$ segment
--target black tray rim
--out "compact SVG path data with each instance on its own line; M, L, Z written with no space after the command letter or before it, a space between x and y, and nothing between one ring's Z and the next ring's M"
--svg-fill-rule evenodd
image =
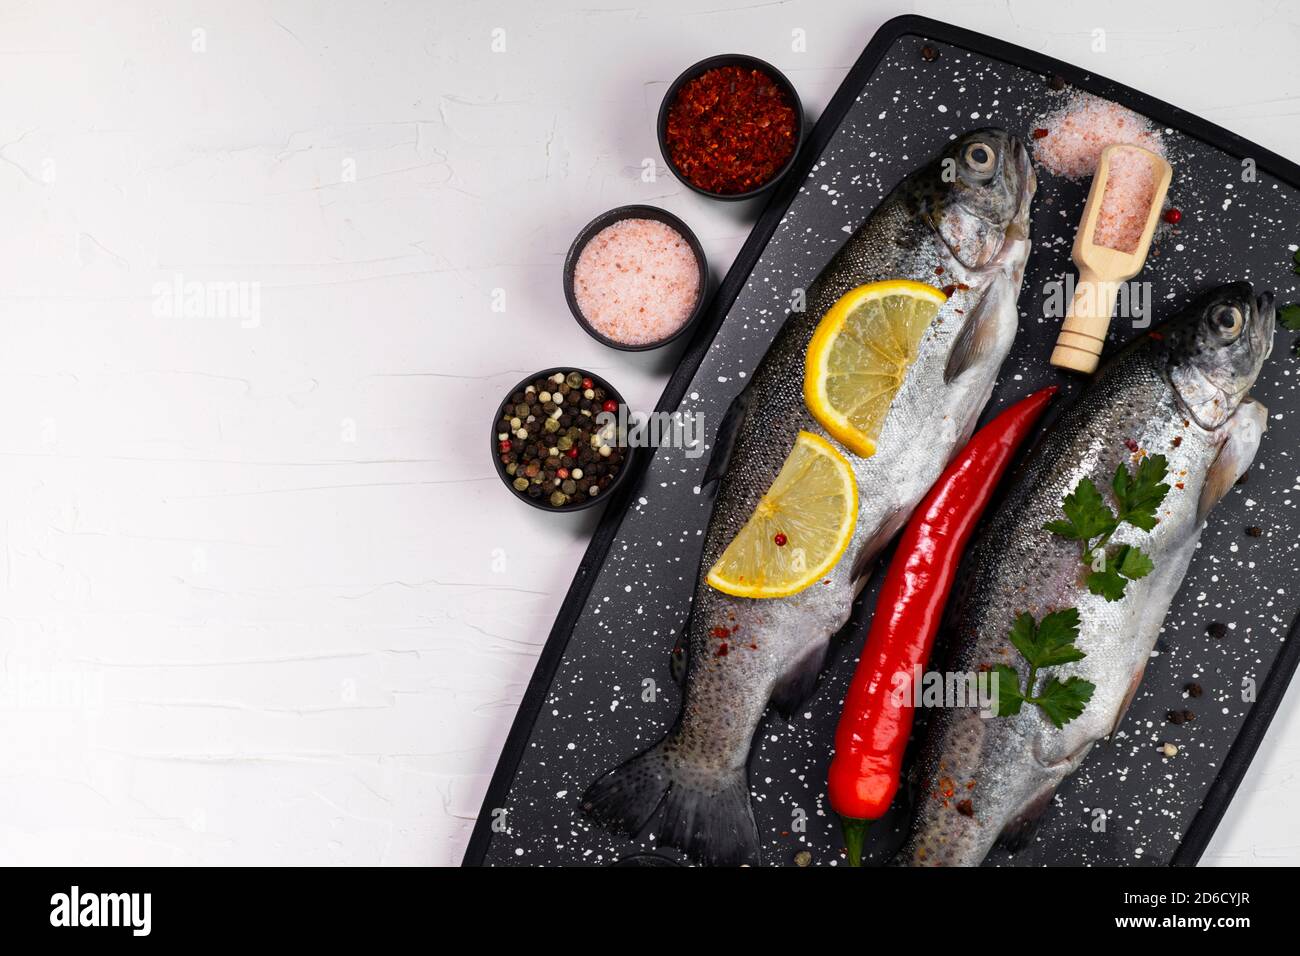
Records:
M772 194L710 302L656 406L657 412L676 409L760 256L815 163L843 121L859 93L896 41L910 35L951 45L1045 75L1060 75L1070 86L1102 96L1238 158L1254 160L1256 167L1300 190L1300 165L1184 110L1089 71L1002 40L922 16L902 15L883 22L841 83L799 151L794 164ZM653 457L646 454L607 505L563 601L512 724L465 851L461 866L483 866L491 839L491 811L504 806L533 727L601 565L620 528L629 503ZM1264 737L1300 660L1300 616L1296 617L1250 711L1169 865L1195 867L1222 819Z

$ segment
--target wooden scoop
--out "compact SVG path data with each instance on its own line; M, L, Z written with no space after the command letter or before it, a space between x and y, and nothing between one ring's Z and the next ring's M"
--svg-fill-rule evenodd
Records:
M1091 374L1097 367L1120 286L1139 272L1144 264L1172 176L1172 168L1165 159L1148 150L1133 145L1112 145L1103 150L1089 193L1071 254L1080 274L1075 293L1049 362L1055 367ZM1134 164L1148 162L1154 188L1147 209L1132 208L1132 199L1125 205L1118 197L1123 180L1147 172ZM1106 199L1113 163L1120 164L1116 176L1116 193ZM1111 246L1097 243L1098 238Z

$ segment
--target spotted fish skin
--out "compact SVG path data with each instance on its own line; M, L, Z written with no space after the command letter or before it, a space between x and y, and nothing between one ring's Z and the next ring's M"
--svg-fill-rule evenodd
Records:
M1246 396L1271 348L1274 320L1271 295L1255 298L1248 282L1211 289L1165 326L1116 355L1030 453L1002 503L972 547L944 632L951 649L947 672L972 673L1002 664L1015 666L1023 684L1028 667L1006 638L1016 614L1027 612L1036 618L1071 605L1080 611L1078 647L1087 657L1048 672L1062 680L1078 675L1097 688L1081 716L1058 729L1032 704L1010 717L982 716L977 707L946 708L933 715L916 766L915 809L909 838L894 862L907 865L979 865L1000 837L1013 846L1024 841L1063 780L1080 766L1095 742L1116 729L1139 682L1167 611L1190 563L1210 510L1251 464L1266 425L1267 410ZM1110 541L1140 546L1156 565L1148 576L1128 583L1122 600L1109 602L1084 587L1080 545L1043 529L1045 523L1062 517L1062 500L1087 476L1108 496L1113 474L1149 454L1167 457L1169 490L1151 532L1123 524ZM1242 321L1236 335L1222 325L1236 314Z
M684 702L676 722L663 741L597 780L583 797L582 806L592 818L618 831L640 833L659 816L655 839L708 864L758 863L758 837L750 805L746 768L754 733L770 701L788 715L811 693L830 639L845 623L864 573L972 431L1019 326L1016 302L1029 250L1028 211L1036 183L1026 150L1015 137L989 128L959 137L935 160L903 181L844 245L807 290L805 310L790 315L724 423L713 454L725 456L725 469L710 465L710 475L720 472L685 640L687 655ZM843 294L865 283L901 278L928 282L949 292L949 298L921 340L918 355L885 417L875 456L860 459L834 441L806 409L802 389L806 351L821 317ZM849 549L823 581L787 598L755 600L730 596L708 587L704 575L748 519L776 476L802 429L830 440L852 464L861 504Z

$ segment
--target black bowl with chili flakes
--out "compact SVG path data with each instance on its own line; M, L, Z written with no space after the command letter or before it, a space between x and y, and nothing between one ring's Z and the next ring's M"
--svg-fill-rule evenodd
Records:
M669 87L659 110L657 129L660 149L671 171L689 188L708 197L729 201L753 198L773 188L792 167L805 129L801 102L792 84L782 73L761 59L741 54L725 54L704 59L688 68Z
M492 424L491 445L497 472L508 489L518 498L540 509L551 511L579 511L603 501L626 475L630 449L620 442L617 428L597 421L601 411L617 414L623 399L604 379L580 368L558 367L535 373L514 386L499 405ZM602 455L601 446L609 450Z

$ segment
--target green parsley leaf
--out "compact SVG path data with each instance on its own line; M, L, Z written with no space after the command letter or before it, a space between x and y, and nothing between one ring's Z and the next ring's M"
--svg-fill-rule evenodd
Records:
M1130 580L1138 580L1148 575L1154 568L1154 561L1137 546L1123 545L1116 552L1115 556L1111 559L1110 564L1116 568L1121 575Z
M1300 332L1300 304L1290 304L1281 308L1278 312L1278 318L1281 323L1287 330L1295 332Z
M1024 699L1020 686L1020 678L1018 672L1013 668L1005 664L994 667L992 672L996 683L997 715L1001 717L1014 716L1020 712Z
M1073 675L1063 682L1054 677L1049 678L1034 701L1044 712L1049 720L1059 729L1074 719L1080 716L1095 691L1095 684Z
M1139 548L1128 545L1121 545L1113 555L1106 558L1102 570L1091 572L1087 577L1087 584L1091 593L1104 597L1108 601L1118 601L1124 596L1127 580L1137 580L1149 574L1154 568L1154 562Z
M1118 522L1128 522L1143 530L1150 530L1156 525L1156 511L1171 488L1164 481L1168 468L1165 455L1153 455L1142 459L1131 476L1122 462L1118 467L1112 482L1112 489L1119 507Z
M1080 618L1078 609L1070 607L1046 615L1038 625L1036 639L1036 656L1029 662L1037 667L1050 667L1083 659L1085 655L1072 644L1078 637Z
M1066 538L1086 543L1096 536L1112 532L1118 523L1112 510L1106 503L1092 480L1086 477L1081 479L1074 489L1063 501L1063 508L1067 521L1054 520L1044 525L1045 530Z
M1054 666L1080 659L1085 655L1073 647L1073 641L1077 639L1079 624L1079 611L1075 608L1068 608L1045 615L1041 622L1035 624L1033 617L1027 613L1022 613L1017 616L1008 635L1010 641L1033 668Z
M1101 596L1111 603L1123 598L1127 581L1118 572L1113 563L1107 562L1105 570L1090 572L1087 576L1086 581L1089 591L1096 595Z
M1026 660L1033 664L1033 659L1037 651L1036 642L1036 623L1032 615L1028 613L1020 613L1015 618L1011 629L1007 635L1012 644Z

